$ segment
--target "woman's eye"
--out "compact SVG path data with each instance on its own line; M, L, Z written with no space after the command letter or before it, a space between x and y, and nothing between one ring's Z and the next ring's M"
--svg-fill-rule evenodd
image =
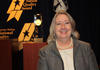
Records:
M65 24L70 24L70 22L65 22Z
M61 23L56 23L56 25L60 25L63 24L63 22ZM66 24L70 24L70 22L64 22L65 25Z
M56 23L56 25L60 25L62 23Z

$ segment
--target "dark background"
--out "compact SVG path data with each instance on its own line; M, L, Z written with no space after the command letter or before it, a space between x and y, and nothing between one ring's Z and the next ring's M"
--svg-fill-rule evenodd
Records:
M99 20L100 14L100 5L98 0L68 0L68 4L69 8L68 11L72 16L75 19L76 23L76 29L79 31L80 35L80 40L81 40L91 43L91 44L96 56L98 64L100 64L100 54L99 56L100 51L99 46L100 46L99 41L99 34L100 26L99 28L100 21L99 23L100 18ZM44 42L46 41L49 33L49 28L53 15L54 17L53 4L53 0L39 0L38 5L37 7L33 7L33 9L28 11L28 10L23 12L19 21L18 23L15 19L13 19L8 22L6 22L7 19L9 15L8 16L7 11L9 7L12 0L2 0L0 3L0 28L14 28L17 30L13 33L15 34L9 38L16 38L18 37L21 30L24 24L25 23L29 22L33 22L33 17L35 13L41 13L43 18L42 28L43 34Z

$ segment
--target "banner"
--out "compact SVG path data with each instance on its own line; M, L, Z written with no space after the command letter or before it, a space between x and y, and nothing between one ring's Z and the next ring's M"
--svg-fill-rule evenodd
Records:
M35 24L35 20L39 19L38 20L36 23L38 24L42 23L42 19L41 18L37 18L40 17L42 17L41 13L40 15L40 10L38 2L38 0L8 0L8 2L5 0L6 1L2 1L0 5L2 5L0 9L0 39L18 39L18 41L29 41L34 40L31 38L42 38L42 30L38 30L43 26L41 25L37 25ZM37 13L38 15L38 17L37 17L36 18Z

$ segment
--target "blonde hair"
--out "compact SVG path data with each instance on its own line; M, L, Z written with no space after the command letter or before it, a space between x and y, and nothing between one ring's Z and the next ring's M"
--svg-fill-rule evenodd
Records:
M71 16L70 14L63 10L61 10L57 12L53 18L51 23L50 30L49 29L50 33L47 40L48 44L50 41L55 41L56 40L56 36L54 30L55 29L56 17L60 14L65 14L69 19L71 23L72 28L72 32L71 36L77 39L79 38L79 33L75 30L75 26L76 24L74 20Z

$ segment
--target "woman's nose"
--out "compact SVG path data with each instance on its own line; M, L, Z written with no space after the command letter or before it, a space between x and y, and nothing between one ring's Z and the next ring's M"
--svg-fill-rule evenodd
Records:
M65 24L62 23L61 26L63 28L65 28Z

